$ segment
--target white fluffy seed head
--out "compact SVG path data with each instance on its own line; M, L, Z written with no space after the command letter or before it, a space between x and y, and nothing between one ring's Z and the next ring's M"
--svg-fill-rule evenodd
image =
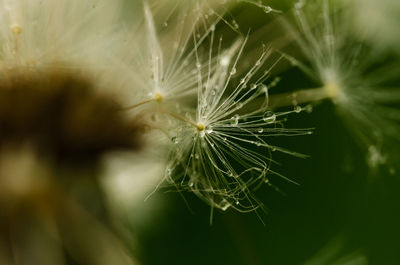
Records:
M311 2L301 1L302 5L294 10L297 23L289 27L292 32L297 32L294 37L307 60L307 65L297 61L296 65L312 78L318 82L335 104L338 112L347 123L357 139L366 150L375 150L377 146L399 144L400 140L398 132L400 130L398 110L394 106L400 102L400 89L385 86L397 73L394 68L379 69L375 64L381 59L375 60L377 52L376 48L380 46L379 39L376 40L376 47L360 35L353 32L348 26L352 24L354 17L353 9L349 8L349 2L329 0L319 0ZM379 159L371 159L382 164L387 160ZM376 167L377 163L368 163Z
M267 183L271 187L275 187L268 180L269 174L275 174L270 168L272 152L279 151L294 155L299 155L268 143L268 137L276 135L297 135L306 134L308 130L289 130L277 126L287 113L274 113L267 119L264 114L267 110L268 104L268 86L262 85L277 62L265 63L272 51L267 48L262 48L257 59L247 68L242 68L247 37L240 37L225 48L216 39L212 30L206 42L202 44L207 49L200 49L202 46L195 50L196 59L193 63L197 69L197 104L194 113L190 113L188 119L194 121L195 126L188 124L182 124L173 139L174 144L170 156L165 178L182 189L190 190L213 207L225 210L231 207L241 211L250 211L258 208L260 204L252 194L252 188ZM199 37L194 36L195 42Z
M112 37L116 21L120 13L121 0L114 1L102 0L98 1L60 0L55 1L49 0L0 0L0 41L2 45L0 53L3 63L11 67L34 66L28 62L36 61L35 66L66 62L72 64L79 64L90 61L94 65L99 65L99 62L94 62L96 58L106 50L107 45Z

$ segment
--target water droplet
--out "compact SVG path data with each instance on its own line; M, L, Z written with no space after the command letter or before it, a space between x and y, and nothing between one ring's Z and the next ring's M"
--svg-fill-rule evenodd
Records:
M237 30L238 28L239 30L239 25L236 20L232 20L232 24L233 28Z
M215 88L211 90L211 95L214 96L216 95L217 90Z
M261 93L269 94L268 93L268 88L265 84L261 84L259 87L260 94Z
M269 6L264 6L263 9L265 13L269 13L273 11L273 9Z
M244 79L243 77L240 81L240 84L244 84L246 81L245 77Z
M305 108L304 108L307 113L311 113L313 110L313 106L311 104L307 104L309 105L305 106Z
M227 200L223 199L220 204L220 207L222 211L226 211L231 205Z
M198 160L199 160L199 155L197 154L195 154L195 159Z
M259 130L258 128L258 133L263 133L264 131L263 127L262 129L261 127Z
M232 126L236 126L238 125L240 116L237 114L235 115L231 118L231 124Z
M164 22L163 25L164 27L168 27L168 22Z
M201 68L201 65L198 61L196 64L196 68Z
M179 142L177 137L172 137L171 140L174 144L178 144Z
M251 84L250 87L251 90L253 90L257 88L257 84Z
M206 129L206 133L209 134L211 134L213 131L213 129L209 127L209 128Z
M193 182L189 182L189 187L193 187L194 185L194 183Z
M273 112L269 111L268 111L264 113L263 117L263 121L267 123L274 123L276 120L276 116Z
M233 67L230 72L230 75L232 75L236 74L237 70L235 67Z
M214 24L212 26L211 24L210 31L215 31L216 28Z
M302 110L301 106L298 105L294 107L294 111L297 113L300 113Z

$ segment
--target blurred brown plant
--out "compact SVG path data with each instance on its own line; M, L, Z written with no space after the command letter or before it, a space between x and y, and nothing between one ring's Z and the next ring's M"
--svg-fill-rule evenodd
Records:
M122 150L138 150L142 126L134 120L126 118L112 97L98 92L93 82L76 73L69 71L42 70L33 72L13 70L6 74L7 78L0 85L0 264L65 264L69 259L78 264L132 264L132 260L124 252L122 245L107 228L108 216L98 178L98 159L108 151Z

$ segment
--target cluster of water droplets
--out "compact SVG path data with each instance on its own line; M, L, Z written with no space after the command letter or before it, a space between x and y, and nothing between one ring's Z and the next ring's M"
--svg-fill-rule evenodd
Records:
M272 12L279 12L279 11L272 8L271 6L263 4L264 3L260 0L255 1L247 0L240 0L243 2L247 3L252 4L260 8L261 8L261 11L262 9L264 13L268 14Z

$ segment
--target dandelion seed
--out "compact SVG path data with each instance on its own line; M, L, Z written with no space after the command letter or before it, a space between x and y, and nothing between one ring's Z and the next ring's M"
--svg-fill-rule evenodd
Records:
M212 206L224 210L231 208L241 211L250 211L256 209L261 204L252 196L251 187L263 183L267 174L275 174L269 167L272 162L269 153L276 150L293 155L299 155L279 147L269 145L266 141L270 135L304 135L307 131L278 128L274 125L281 116L288 114L268 112L268 116L262 113L266 113L268 89L262 83L269 74L269 71L260 71L270 53L269 49L263 49L258 60L259 64L254 64L243 76L233 79L232 70L238 67L247 39L240 38L225 50L219 49L217 54L209 57L207 64L209 68L205 81L202 76L198 76L198 103L194 116L186 118L193 121L182 125L183 129L179 137L183 141L171 151L169 167L174 169L174 183L190 183L196 177L196 189L190 189L198 196ZM265 99L265 103L258 106L252 111L241 114L236 112L252 104L258 98ZM242 84L249 81L260 89L249 89ZM221 63L221 59L214 60L214 56L225 59L226 63ZM208 54L212 54L213 45L210 45ZM262 152L257 152L255 148L264 148ZM213 40L213 31L209 39ZM245 147L249 144L253 147ZM220 87L216 91L215 87Z
M91 9L92 1L61 0L56 4L49 0L34 0L30 1L16 0L11 1L5 0L0 2L0 19L2 27L1 35L2 46L1 53L3 64L12 67L18 67L29 66L32 70L38 66L54 65L63 63L71 65L78 64L82 66L96 65L96 57L109 47L110 41L106 38L114 35L114 22L119 13L121 2L103 0L97 1L102 8Z
M320 88L298 91L295 99L297 104L324 99L329 99L334 102L338 112L355 134L357 140L367 149L372 146L390 142L398 144L400 140L398 132L400 130L398 110L394 106L400 102L400 89L386 86L398 72L393 68L372 70L371 68L376 62L375 50L359 36L354 35L348 26L354 15L345 8L341 9L339 5L333 5L333 1L327 0L321 0L314 2L301 1L294 11L298 26L289 26L299 46L307 58L309 65L298 62L297 66L314 80L321 84ZM317 18L315 14L322 14ZM297 29L301 33L296 33ZM283 105L287 104L282 101Z
M168 107L168 103L172 103L192 97L197 94L197 78L205 79L209 64L204 63L202 58L197 57L196 52L209 35L215 28L215 23L222 19L215 16L204 19L204 13L210 8L201 1L180 1L171 7L167 2L154 2L152 7L146 0L143 5L143 13L145 24L141 24L140 19L130 26L135 33L127 31L126 35L131 37L127 43L123 43L119 57L124 63L120 70L130 75L130 85L124 93L129 93L126 99L128 108L133 109L138 107L138 103L149 103L153 102L164 103L163 107ZM167 27L165 27L165 18L158 17L153 8L170 10ZM149 94L161 96L158 98L148 96Z

